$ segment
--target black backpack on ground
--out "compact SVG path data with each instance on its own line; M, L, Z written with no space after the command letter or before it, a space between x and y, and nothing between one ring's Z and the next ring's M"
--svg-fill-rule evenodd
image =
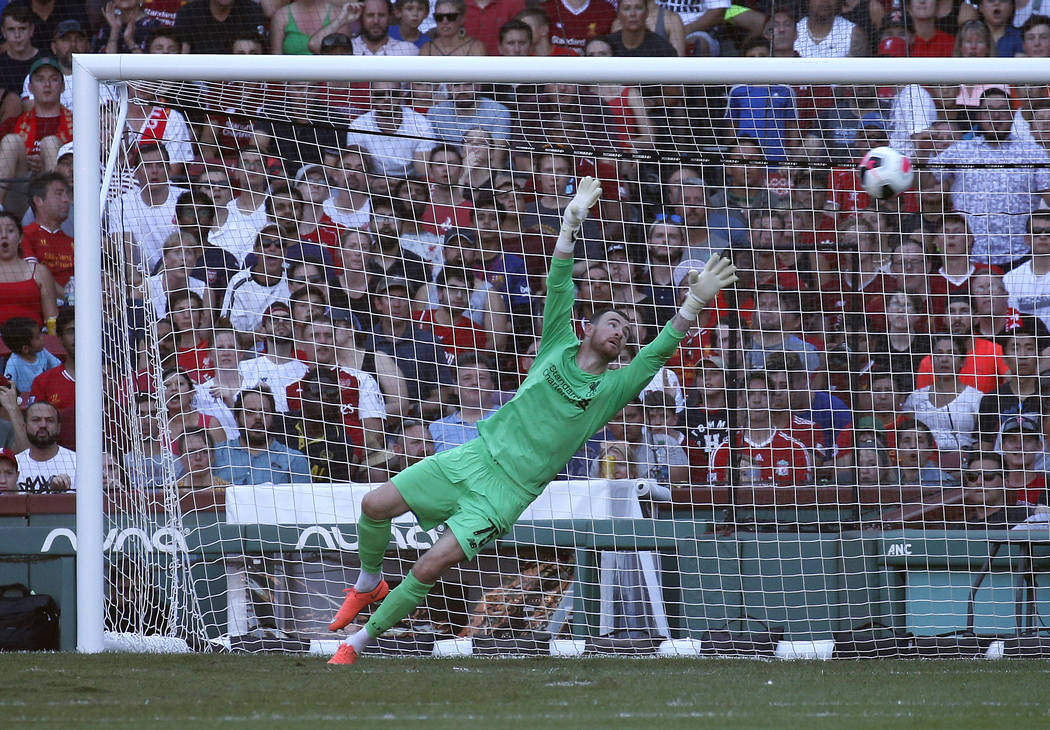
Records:
M23 584L0 585L0 651L60 650L59 607L50 595L32 593L28 587Z

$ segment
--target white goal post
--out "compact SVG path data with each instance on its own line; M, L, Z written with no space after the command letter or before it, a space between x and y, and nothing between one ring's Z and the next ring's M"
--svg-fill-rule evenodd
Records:
M646 59L582 58L423 58L167 55L77 55L73 57L75 194L75 268L77 376L76 402L77 462L77 649L86 653L103 651L105 570L104 566L103 407L102 213L104 204L100 167L108 142L100 137L100 85L105 82L138 81L393 81L530 83L534 82L740 84L879 84L894 83L951 84L999 83L1046 84L1049 70L1045 59L885 59L660 58Z

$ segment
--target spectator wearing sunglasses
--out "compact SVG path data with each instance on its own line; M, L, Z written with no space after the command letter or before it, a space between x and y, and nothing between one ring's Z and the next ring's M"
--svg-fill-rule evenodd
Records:
M963 483L964 527L968 529L1007 529L1010 525L1024 520L1027 516L1027 509L1007 505L1008 496L1004 481L1003 459L999 454L991 452L978 452L971 456L963 475Z
M436 25L432 40L422 46L418 55L427 56L481 56L486 55L485 43L467 34L464 28L466 13L466 0L440 0L435 4L434 15Z

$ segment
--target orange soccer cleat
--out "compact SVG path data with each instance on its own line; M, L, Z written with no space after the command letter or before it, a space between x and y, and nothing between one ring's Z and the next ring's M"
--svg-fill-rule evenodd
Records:
M329 626L329 631L337 631L350 624L363 609L370 604L382 600L391 591L385 579L381 579L379 584L371 591L362 593L353 588L345 589L346 596L340 608Z
M356 662L358 657L357 653L353 647L347 644L341 644L336 653L327 663L330 665L350 665Z

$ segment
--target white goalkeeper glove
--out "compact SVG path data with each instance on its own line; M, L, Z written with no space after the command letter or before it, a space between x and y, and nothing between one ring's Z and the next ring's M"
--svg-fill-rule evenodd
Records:
M600 198L601 192L601 186L599 181L589 176L581 179L578 184L576 194L564 211L560 233L554 251L564 254L571 254L574 250L574 244L576 233L587 218L590 210Z
M690 270L686 278L689 288L686 298L679 311L679 315L685 319L695 321L701 310L717 297L720 291L725 287L735 283L738 279L735 266L727 259L721 258L718 254L714 254L707 262L701 274L694 270Z

